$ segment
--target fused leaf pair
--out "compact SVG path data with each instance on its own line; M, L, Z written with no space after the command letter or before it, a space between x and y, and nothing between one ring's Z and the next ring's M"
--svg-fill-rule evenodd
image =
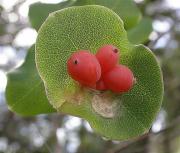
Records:
M6 90L6 95L9 107L12 110L23 115L31 115L54 112L56 111L80 117L87 120L95 131L108 138L122 140L138 136L148 131L161 106L163 91L163 85L161 71L157 61L152 52L147 48L142 45L133 45L129 42L137 43L146 41L150 32L152 31L151 20L142 20L139 24L140 15L135 11L133 1L129 0L119 0L113 1L114 6L112 6L112 2L108 0L88 1L81 0L74 2L78 5L94 4L105 5L113 10L100 6L94 6L74 7L55 12L50 15L39 30L36 45L35 54L33 46L30 50L26 60L22 67L8 74L8 82ZM121 64L128 66L133 72L136 77L137 82L130 91L122 94L113 93L108 91L104 92L99 92L79 87L69 76L67 72L66 63L70 55L77 50L90 50L93 55L97 49L104 44L111 44L121 49ZM49 13L72 5L66 2L59 5L50 5L42 4L47 9L40 9L41 5L39 2L37 7L32 7L36 10L31 9L29 15L31 19L31 24L38 29L46 18ZM125 29L123 22L119 16L121 16L125 22ZM35 60L34 56L36 56L36 65ZM124 30L128 30L128 33Z
M91 5L93 6L73 7L52 13L39 30L36 46L36 62L39 74L44 83L48 99L53 106L57 111L81 117L87 120L95 130L97 132L108 138L121 140L137 136L148 131L160 107L163 93L163 86L161 72L158 64L154 56L150 50L141 45L135 46L129 43L126 32L123 27L123 23L119 16L112 11L104 7ZM121 64L128 66L133 72L136 77L137 82L129 92L122 94L118 94L107 91L101 93L83 88L79 87L69 76L67 72L67 60L76 50L90 50L93 55L97 49L105 44L111 44L121 49Z
M22 67L8 74L8 82L6 91L6 95L9 107L14 111L23 115L31 115L43 113L47 113L56 111L69 114L74 116L78 116L87 120L95 131L108 138L122 140L138 136L148 131L161 105L163 90L163 85L161 71L159 66L152 52L147 48L141 45L135 46L129 43L126 32L124 29L122 20L112 11L104 7L98 6L86 6L82 7L73 7L58 11L50 15L39 31L36 46L36 63L40 77L37 72L34 59L34 47L28 54L27 59ZM122 94L118 94L107 91L101 93L77 86L68 75L66 65L69 56L77 50L89 50L94 54L97 49L105 44L111 44L121 49L121 64L128 66L133 72L136 77L137 82L129 92ZM51 105L55 108L54 110Z

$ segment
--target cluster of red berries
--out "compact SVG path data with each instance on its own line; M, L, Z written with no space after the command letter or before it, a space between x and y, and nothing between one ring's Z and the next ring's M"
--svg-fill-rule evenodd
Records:
M94 89L103 91L104 90L110 90L117 93L127 92L130 88L131 89L134 83L134 77L132 71L127 67L118 63L119 58L120 54L118 49L112 45L106 45L97 50L96 56L95 55L86 50L83 50L73 53L69 59L67 63L67 67L69 75L75 80L79 82L81 85L89 87Z

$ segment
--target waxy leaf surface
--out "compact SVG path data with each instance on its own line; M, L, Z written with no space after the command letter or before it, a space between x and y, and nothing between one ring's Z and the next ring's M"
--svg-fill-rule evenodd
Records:
M138 136L148 131L161 106L163 91L163 85L161 71L157 61L152 52L147 48L142 45L133 46L128 40L126 32L122 21L119 16L109 9L104 7L91 5L92 6L73 7L52 13L39 30L36 45L36 62L39 73L44 83L48 99L55 109L59 111L86 119L94 129L95 131L108 138L111 139L123 140ZM66 65L67 60L72 53L81 49L87 49L94 53L104 44L112 44L120 49L121 57L120 63L128 66L132 70L137 81L133 88L129 92L122 94L116 94L109 92L104 92L102 93L81 87L68 76Z

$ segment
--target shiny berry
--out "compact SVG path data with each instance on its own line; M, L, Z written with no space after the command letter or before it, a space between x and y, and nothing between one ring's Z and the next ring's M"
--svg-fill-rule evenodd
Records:
M115 46L111 45L106 45L104 46L99 49L98 50L96 54L96 56L101 66L101 69L102 73L105 73L109 71L118 64L119 56L119 51Z
M116 65L112 70L108 72L104 75L103 76L103 80L108 89L114 92L119 93L126 92L131 89L134 83L134 79L133 72L127 67L123 65Z
M105 84L104 83L104 82L101 78L96 84L96 90L98 90L103 91L108 90Z
M99 63L95 56L89 52L85 50L81 50L83 51L80 51L73 53L69 59L68 59L67 63L67 67L69 75L75 80L79 82L81 84L85 86L92 87L94 87L95 86L97 81L100 79L101 75L101 68Z

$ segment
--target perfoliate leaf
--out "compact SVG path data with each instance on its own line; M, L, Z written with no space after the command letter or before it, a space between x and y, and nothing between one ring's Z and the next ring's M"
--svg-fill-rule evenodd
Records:
M48 98L50 102L58 111L80 117L86 119L97 132L108 138L122 140L140 135L148 131L156 115L160 108L163 94L163 85L160 67L159 66L152 52L147 48L141 45L135 46L129 43L126 32L123 26L123 23L119 16L109 9L101 6L92 6L73 7L52 13L39 30L36 46L36 62L39 73L45 85ZM67 60L74 51L86 49L89 50L93 53L96 53L97 49L105 44L110 44L114 45L120 49L120 63L128 66L133 72L137 82L129 92L122 94L115 94L111 92L105 92L101 93L81 87L68 76L66 65Z
M9 108L13 111L17 113L25 116L29 116L38 114L55 112L56 110L52 108L52 107L49 103L46 97L44 86L42 81L40 78L36 69L35 62L35 46L31 47L26 58L26 60L24 64L19 68L9 73L8 74L8 83L6 89L6 97L8 105Z

